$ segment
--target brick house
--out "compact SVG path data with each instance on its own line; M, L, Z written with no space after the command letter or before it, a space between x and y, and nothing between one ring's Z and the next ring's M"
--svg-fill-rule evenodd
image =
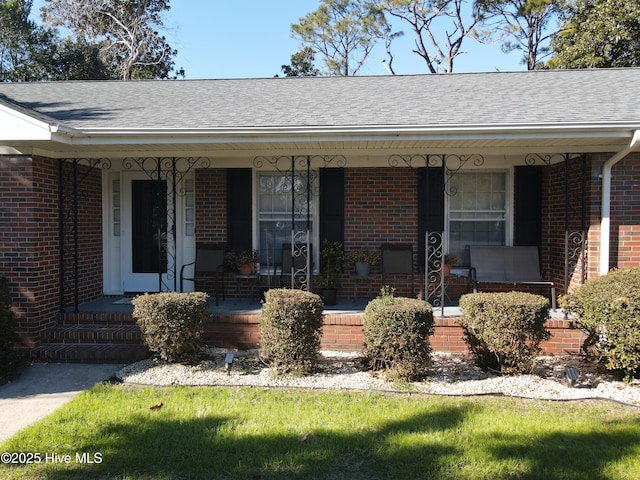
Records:
M437 232L442 251L460 256L459 279L449 286L453 298L464 290L469 244L537 245L542 263L561 293L610 269L640 264L640 68L407 76L294 78L180 81L82 82L0 84L0 270L8 276L19 327L19 346L35 350L45 332L57 326L68 310L107 296L179 289L179 268L193 260L199 242L259 250L263 272L279 262L283 243L291 242L291 232L308 235L313 254L312 274L318 273L320 244L324 238L342 242L346 251L361 248L378 251L382 243L411 243L417 265L425 265L425 233ZM350 299L355 286L353 276L345 271L338 301ZM239 285L236 295L251 295L249 285Z

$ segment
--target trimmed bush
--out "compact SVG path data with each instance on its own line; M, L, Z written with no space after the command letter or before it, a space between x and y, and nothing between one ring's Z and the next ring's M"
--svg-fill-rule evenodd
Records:
M577 315L577 325L587 333L587 338L582 347L586 353L593 346L606 357L606 367L613 370L620 369L628 381L640 372L640 267L614 270L603 276L590 279L573 293L560 298L560 305L566 312Z
M260 353L262 358L268 365L282 373L308 374L314 371L317 365L320 348L323 320L322 314L323 304L319 296L315 294L295 289L272 289L266 292L260 319Z
M480 367L499 371L504 374L515 374L531 372L542 341L551 338L545 324L549 316L549 302L545 297L522 292L510 292L508 293L477 293L462 295L459 303L462 313L459 322L465 332L465 339L475 357L476 363Z
M134 306L133 315L140 327L144 341L152 352L157 353L164 361L175 362L192 361L199 351L204 323L209 316L208 307L208 295L201 292L189 293L167 293L147 294L134 298L132 302Z
M430 304L424 301L405 297L394 297L392 291L383 289L380 297L369 302L364 312L363 318L364 338L364 354L373 370L387 369L387 377L391 380L411 381L423 378L430 364L432 350L430 345L429 338L434 332L433 310Z
M0 385L18 376L20 369L20 362L13 348L15 335L15 318L11 306L8 283L4 274L0 273L0 369Z

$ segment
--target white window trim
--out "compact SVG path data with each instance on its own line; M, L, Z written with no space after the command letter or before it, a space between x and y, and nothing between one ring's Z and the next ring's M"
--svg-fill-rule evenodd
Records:
M503 168L487 169L473 168L471 169L462 169L453 175L458 175L466 173L504 173L505 175L505 230L505 246L513 246L513 222L512 205L515 200L514 183L514 168ZM445 252L449 252L450 238L450 196L445 193L445 200L444 243L443 247Z
M313 176L316 185L312 185L313 207L311 211L311 221L312 225L311 238L311 243L313 246L313 275L319 274L319 261L320 243L319 224L320 220L319 215L319 170L313 170ZM252 249L259 250L260 237L259 200L259 194L258 177L262 174L289 175L289 173L284 173L277 170L258 170L254 169L252 182L252 203L253 207L252 212L253 236L252 243Z

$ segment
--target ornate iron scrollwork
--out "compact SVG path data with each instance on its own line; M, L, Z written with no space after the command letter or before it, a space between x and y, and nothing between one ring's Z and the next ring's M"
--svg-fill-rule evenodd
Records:
M443 236L442 232L427 232L425 236L425 293L426 291L425 299L433 305L433 307L442 309L442 314L444 314L445 298L444 256L443 243Z
M272 157L260 156L254 158L253 165L257 170L269 166L284 176L288 179L287 186L283 186L281 193L290 193L291 203L291 251L292 259L291 284L292 288L311 290L312 258L312 236L311 223L312 198L318 194L311 190L318 187L317 177L319 168L338 167L345 167L347 162L345 157L341 155L328 156L316 155L300 155L296 156L276 156ZM296 261L301 258L306 259L306 262ZM306 221L300 221L301 218L306 218Z
M122 168L126 170L143 172L151 180L167 183L166 200L163 199L164 195L158 195L157 202L166 201L167 218L166 223L166 231L156 233L162 239L157 243L159 251L159 258L166 259L167 266L165 274L160 268L158 274L158 291L177 291L177 253L178 249L177 226L177 197L185 195L183 180L194 167L207 168L211 163L210 159L205 157L140 157L136 158L125 158L122 163Z

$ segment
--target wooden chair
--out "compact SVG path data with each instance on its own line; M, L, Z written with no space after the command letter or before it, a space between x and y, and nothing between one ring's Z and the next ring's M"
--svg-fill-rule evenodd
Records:
M382 244L381 249L381 258L382 282L383 286L387 285L387 277L391 275L393 279L392 283L402 283L411 284L412 292L412 296L414 296L415 267L413 260L413 249L411 244ZM398 278L399 275L406 277L404 278Z
M220 290L224 301L225 297L224 270L224 264L226 249L225 245L213 244L197 244L196 249L196 261L181 266L180 275L180 291L183 292L183 283L185 280L194 282L194 288L197 292L197 282L214 281L214 293L216 300L216 306L219 305ZM194 265L194 273L192 277L185 276L184 269L190 265Z

